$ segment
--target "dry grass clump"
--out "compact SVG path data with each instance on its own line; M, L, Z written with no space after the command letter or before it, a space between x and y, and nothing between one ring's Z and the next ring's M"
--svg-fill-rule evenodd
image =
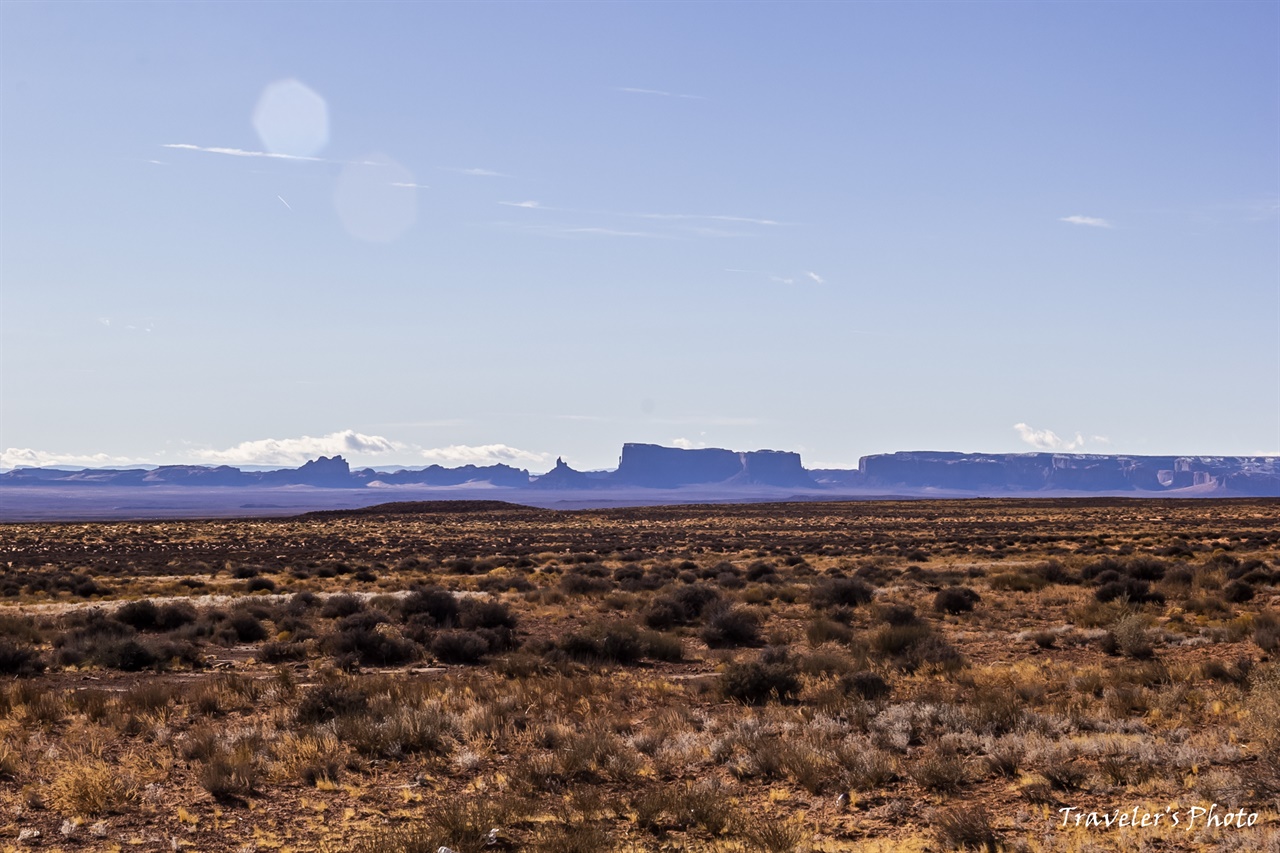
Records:
M964 806L940 810L934 815L932 820L937 839L945 849L974 850L986 851L994 853L998 850L999 837L994 827L990 813L983 806Z
M50 806L64 814L75 816L96 816L120 812L137 800L137 791L121 774L119 769L101 760L80 757L66 760L56 766L45 794Z

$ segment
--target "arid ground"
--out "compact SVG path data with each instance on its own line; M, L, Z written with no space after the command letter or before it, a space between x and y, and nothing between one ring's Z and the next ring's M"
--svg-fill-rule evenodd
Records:
M1280 851L1280 501L1100 499L755 504L561 512L485 502L400 505L287 519L0 525L0 850L378 851L412 853L500 851L1173 850Z

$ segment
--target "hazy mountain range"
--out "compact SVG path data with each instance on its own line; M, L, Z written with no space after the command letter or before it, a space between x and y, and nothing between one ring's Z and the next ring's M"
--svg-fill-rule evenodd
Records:
M19 468L0 475L0 519L276 514L315 509L362 506L390 499L429 499L433 497L501 497L522 503L568 507L754 500L827 500L839 498L1116 495L1186 497L1280 496L1280 457L1148 456L1045 453L1002 454L914 451L862 457L856 469L805 469L798 453L767 450L681 449L645 444L625 444L616 470L579 472L558 459L554 469L540 475L506 465L420 468L395 470L354 469L340 456L319 458L294 469L246 470L228 466L162 466L149 469L89 469Z

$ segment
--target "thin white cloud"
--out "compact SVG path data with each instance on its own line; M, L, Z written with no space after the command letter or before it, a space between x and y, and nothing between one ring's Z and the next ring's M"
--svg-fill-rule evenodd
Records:
M1061 217L1059 221L1075 225L1102 228L1113 228L1112 224L1106 219L1095 217L1079 215L1073 215L1071 216Z
M306 156L238 148L211 146L202 146L186 143L167 143L161 144L162 148L192 151L246 158L260 158L312 162L335 163L347 165L380 166L386 163L372 160L352 161L336 160L312 156Z
M430 185L423 185L411 182L392 182L388 185L395 187L421 189L428 189Z
M194 151L240 157L263 158L304 161L317 162L326 162L323 158L235 148L201 146L185 143L171 143L160 145L164 148Z
M263 439L243 442L225 450L196 450L191 455L204 462L234 465L272 465L297 466L319 456L375 456L407 450L407 446L381 436L366 435L350 429L317 437L307 436L283 439Z
M1039 450L1070 452L1078 449L1086 443L1083 437L1078 432L1072 440L1065 440L1052 431L1035 429L1024 423L1019 423L1014 425L1013 429L1017 431L1022 441Z
M528 201L517 202L501 201L497 203L504 206L506 206L527 209L546 209L539 202L530 200Z
M792 285L795 283L795 279L790 277L785 277L771 276L770 280L774 282L786 285Z
M811 271L806 271L806 275L817 284L826 284L825 279L815 272Z
M482 177L510 177L507 174L494 170L483 168L452 168L446 170L461 174Z
M632 87L615 87L615 91L633 94L653 95L658 96L685 99L706 100L704 96L689 94L674 93L668 91L644 88Z
M8 469L22 467L74 466L83 467L105 467L115 465L130 465L145 464L144 460L121 456L114 456L105 453L89 454L58 453L26 448L11 448L0 451L0 469Z
M697 449L706 447L706 442L695 442L689 439L681 437L671 439L671 444L675 447L681 449Z
M277 195L277 197L285 207L291 211L293 210L291 206L281 195Z
M455 445L439 448L421 450L419 455L430 462L447 466L508 464L509 465L534 464L546 462L551 454L534 452L508 446L504 444L490 444L477 446Z

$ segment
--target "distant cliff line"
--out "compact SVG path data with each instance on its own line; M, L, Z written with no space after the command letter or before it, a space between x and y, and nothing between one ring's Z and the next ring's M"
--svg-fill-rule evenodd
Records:
M591 472L576 471L559 459L551 471L539 475L507 465L409 468L391 472L352 468L341 456L317 458L298 468L248 472L231 466L161 466L150 470L20 468L0 475L0 486L39 487L147 486L258 487L301 486L347 489L402 486L445 487L466 485L518 489L590 490L615 488L668 489L715 486L728 491L768 487L835 493L874 490L936 491L940 493L1020 494L1042 492L1166 493L1172 496L1280 496L1280 457L1150 456L1041 453L1000 454L915 451L863 456L857 469L805 469L798 453L768 450L682 449L646 444L625 444L616 470Z

